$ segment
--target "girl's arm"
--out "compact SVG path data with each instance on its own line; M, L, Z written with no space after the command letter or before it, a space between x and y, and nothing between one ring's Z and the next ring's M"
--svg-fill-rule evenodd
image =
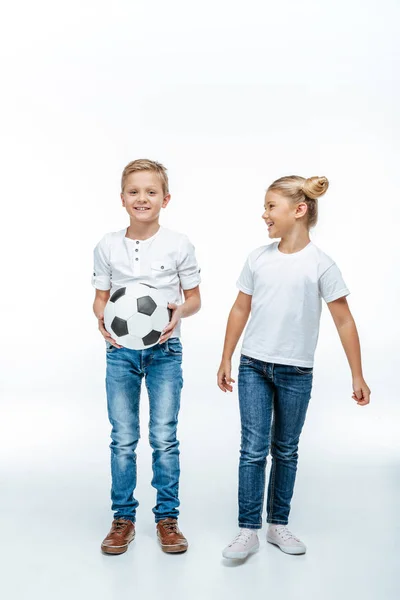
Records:
M367 405L370 401L370 390L363 377L361 359L361 352L358 334L355 322L349 308L346 297L343 297L327 304L333 319L348 360L352 375L353 383L353 399L356 400L358 405L362 406Z
M231 360L234 350L246 324L251 310L251 304L252 296L244 293L240 291L234 304L230 312L228 319L224 344L223 354L220 367L217 376L217 383L220 389L225 392L233 389L231 383L236 383L231 377Z

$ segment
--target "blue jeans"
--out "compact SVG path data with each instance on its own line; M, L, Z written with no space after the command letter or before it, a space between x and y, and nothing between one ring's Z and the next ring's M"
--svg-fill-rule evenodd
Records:
M264 501L266 460L270 449L272 458L267 500L267 523L287 524L294 487L298 460L298 443L305 419L312 388L313 368L301 367L269 363L241 355L238 379L238 384L241 424L241 448L239 468L239 526L258 530L262 525L262 513Z
M149 428L149 440L152 448L153 486L157 491L156 505L153 509L156 522L167 517L177 518L179 502L178 493L180 469L179 462L179 442L176 436L181 391L183 383L182 372L182 346L179 338L171 338L163 344L158 344L146 350L133 350L125 348L116 348L108 343L106 352L107 360L106 383L108 414L112 427L111 436L111 465L112 485L111 492L112 508L115 512L114 518L125 518L135 522L138 503L134 496L137 478L136 461L136 448L140 436L139 423L139 403L142 380L144 376L149 398L150 415Z

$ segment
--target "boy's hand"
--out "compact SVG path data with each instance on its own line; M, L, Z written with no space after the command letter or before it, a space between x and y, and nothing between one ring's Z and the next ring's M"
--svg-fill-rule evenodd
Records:
M235 383L235 380L231 378L231 360L222 360L221 364L218 371L217 378L217 383L219 388L224 392L228 391L232 392L233 390L231 383Z
M166 340L170 338L174 330L179 322L181 318L182 311L182 307L177 305L173 303L168 303L168 308L172 310L172 315L171 320L167 326L164 329L160 338L159 343L161 344L165 342Z
M359 406L364 406L370 403L370 396L371 392L363 377L358 377L353 379L353 388L354 392L352 398L356 401Z
M121 348L123 346L118 345L116 342L105 328L104 323L104 314L102 314L98 316L98 328L101 334L102 334L106 341L117 348Z

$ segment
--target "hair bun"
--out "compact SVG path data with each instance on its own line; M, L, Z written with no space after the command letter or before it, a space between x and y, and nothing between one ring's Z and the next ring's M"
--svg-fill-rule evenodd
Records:
M329 182L327 178L323 176L321 177L315 176L305 179L303 184L302 189L304 193L308 198L312 199L316 199L325 194L329 186Z

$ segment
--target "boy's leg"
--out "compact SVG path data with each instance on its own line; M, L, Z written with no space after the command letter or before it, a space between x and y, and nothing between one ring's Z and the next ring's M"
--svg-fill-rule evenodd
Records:
M145 365L146 379L146 386L148 391L150 411L149 434L149 439L153 452L153 474L152 485L157 489L157 496L156 505L153 509L156 522L169 518L177 518L179 513L178 509L179 503L178 495L180 470L179 461L179 442L176 437L181 391L183 385L182 370L182 346L179 338L171 338L163 344L153 347L149 364Z
M265 469L269 446L274 389L271 377L271 365L267 363L241 355L238 379L238 387L241 422L241 447L239 469L239 490L238 494L239 506L239 527L249 529L261 529L265 486Z
M287 525L296 476L298 457L298 445L300 436L304 423L311 393L312 385L312 368L299 368L293 366L274 364L274 382L276 390L274 401L274 419L272 429L271 451L272 461L268 490L267 509L267 523Z
M111 435L112 441L110 445L111 453L111 463L112 485L111 492L112 508L115 512L114 519L124 518L135 522L138 503L133 495L136 485L136 447L140 436L139 427L139 405L141 381L143 374L141 367L141 352L124 348L116 348L107 344L107 360L106 383L108 414L112 429Z

